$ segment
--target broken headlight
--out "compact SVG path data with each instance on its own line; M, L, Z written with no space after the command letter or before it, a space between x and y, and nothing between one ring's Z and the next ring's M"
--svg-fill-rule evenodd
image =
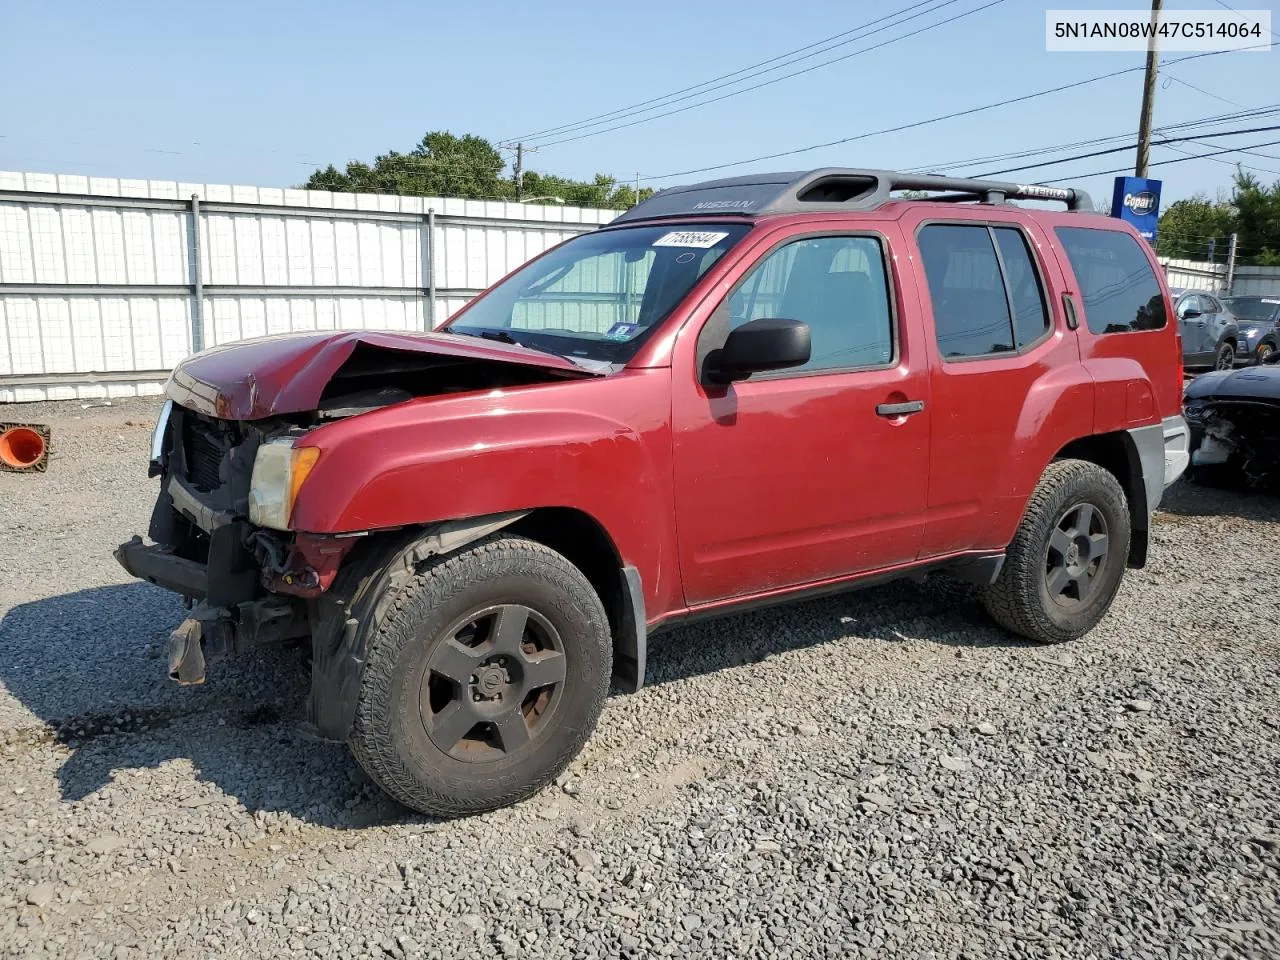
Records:
M167 399L163 405L152 434L151 443L150 459L153 464L158 464L163 454L168 425L172 414L173 402Z
M249 520L256 525L278 530L287 530L298 491L318 459L320 451L314 447L295 447L293 438L281 437L266 442L259 446L252 471L249 495Z
M1201 399L1194 399L1184 403L1184 416L1188 421L1197 422L1203 419L1207 402Z

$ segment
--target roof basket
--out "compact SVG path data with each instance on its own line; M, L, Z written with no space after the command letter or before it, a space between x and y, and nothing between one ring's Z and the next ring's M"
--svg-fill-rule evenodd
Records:
M1070 211L1092 211L1090 196L1080 189L877 170L826 168L812 171L752 175L675 187L658 193L619 216L612 223L679 216L732 215L759 216L784 213L871 210L890 200L893 192L910 190L942 194L927 198L936 201L998 204L1017 199L1063 202Z

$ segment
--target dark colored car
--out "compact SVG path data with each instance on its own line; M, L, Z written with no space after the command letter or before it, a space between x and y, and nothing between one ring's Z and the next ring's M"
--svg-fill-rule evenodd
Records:
M632 692L644 682L648 635L659 628L760 605L941 571L976 582L987 611L1012 633L1046 643L1081 637L1107 613L1127 567L1146 563L1150 514L1188 462L1181 365L1170 304L1152 248L1124 221L1094 215L1080 190L856 170L825 170L734 178L663 191L596 232L575 237L532 261L468 304L442 331L427 333L315 332L230 344L188 358L171 375L150 471L162 479L147 544L137 537L116 552L127 571L188 596L195 608L171 640L170 674L185 683L204 680L207 661L260 643L296 639L312 652L309 722L319 736L347 743L374 781L411 808L453 814L491 809L529 796L560 773L591 734L612 680ZM1068 211L1019 208L1009 199L1060 201ZM897 198L903 189L942 193L932 199Z
M1261 363L1280 349L1280 297L1248 296L1225 297L1222 302L1234 319L1238 330L1237 359L1249 362Z
M1182 288L1171 288L1183 349L1183 365L1189 369L1201 369L1230 370L1235 364L1237 348L1240 339L1235 320L1216 296L1207 292Z
M1185 418L1191 429L1192 478L1209 480L1243 480L1252 487L1274 487L1280 483L1280 352L1272 352L1258 365L1227 372L1214 372L1197 377L1186 386L1184 397Z

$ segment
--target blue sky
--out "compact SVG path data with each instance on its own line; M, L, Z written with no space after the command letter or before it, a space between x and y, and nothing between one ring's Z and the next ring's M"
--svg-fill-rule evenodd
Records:
M471 132L496 140L582 120L745 67L909 6L912 0L651 0L642 4L549 0L541 3L455 2L172 3L0 0L0 169L269 185L296 185L317 165L409 148L429 129ZM837 64L678 115L539 150L528 157L529 168L584 177L602 171L629 180L758 156L919 120L1143 63L1143 53L1047 53L1044 49L1044 3L1004 0L989 9ZM840 165L902 168L1136 131L1142 77L1136 72L1006 108L725 172ZM1156 96L1156 126L1280 102L1280 52L1223 54L1167 68ZM1165 181L1165 200L1227 188L1232 167L1199 159L1152 170ZM935 13L796 66L807 66L979 6L989 0L958 0ZM1048 179L1132 164L1129 152L1016 175L1017 180ZM1213 141L1219 148L1280 139L1276 131ZM1280 159L1232 155L1221 158L1280 171ZM1098 196L1110 193L1111 176L1077 180ZM1213 0L1168 1L1169 9L1213 8ZM1279 123L1273 116L1234 125L1257 126ZM1179 155L1164 147L1153 151L1153 161ZM1120 6L1077 0L1073 7ZM1280 145L1259 149L1280 158Z

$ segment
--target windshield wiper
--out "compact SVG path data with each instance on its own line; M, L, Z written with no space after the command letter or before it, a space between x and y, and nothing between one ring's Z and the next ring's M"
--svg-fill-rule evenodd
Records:
M597 362L523 344L504 330L494 329L447 329L445 332L460 335L477 337L520 346L527 350L567 360L577 366L595 373L601 372L597 367Z
M510 334L502 330L479 330L478 335L484 338L514 345L523 345Z
M482 329L469 330L460 328L454 329L450 328L444 332L460 335L478 337L514 345L524 346L510 334L502 330Z

